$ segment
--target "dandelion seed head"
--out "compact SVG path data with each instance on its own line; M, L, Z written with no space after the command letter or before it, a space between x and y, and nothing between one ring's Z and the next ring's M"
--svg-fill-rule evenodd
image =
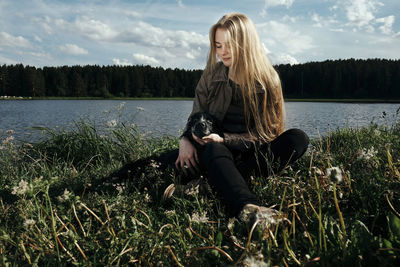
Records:
M333 180L338 183L341 183L343 180L343 175L342 170L338 167L331 167L326 170L327 177L331 178Z
M107 126L111 127L115 127L117 125L117 121L114 119L115 120L111 120L107 122Z
M7 129L6 134L10 135L14 134L14 130L8 130Z
M254 267L268 267L269 265L261 259L259 259L253 256L249 256L251 257L246 257L243 262L245 266Z

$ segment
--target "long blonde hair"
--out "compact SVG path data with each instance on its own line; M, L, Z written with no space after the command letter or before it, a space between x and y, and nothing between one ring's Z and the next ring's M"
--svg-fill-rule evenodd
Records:
M247 128L250 134L259 138L264 141L268 141L272 140L284 131L284 107L281 83L277 73L267 58L265 50L261 43L255 26L251 20L245 15L238 13L225 14L210 30L210 48L206 70L212 72L218 62L216 54L216 46L215 41L216 29L221 28L227 30L228 38L228 43L231 53L232 63L229 69L229 73L234 77L236 83L240 86L242 95L244 100L244 110ZM259 99L256 88L259 87L264 91L263 98ZM253 118L255 127L255 132L250 129L251 114Z

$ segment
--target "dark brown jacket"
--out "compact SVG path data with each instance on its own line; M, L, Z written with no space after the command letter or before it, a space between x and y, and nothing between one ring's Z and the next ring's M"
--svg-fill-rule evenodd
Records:
M229 69L220 62L219 61L213 72L204 72L199 81L196 88L194 101L191 115L198 112L207 112L214 116L222 122L224 118L232 99L232 89L229 83L228 72ZM243 150L249 149L256 140L251 137L249 133L224 133L224 143L232 149ZM257 92L263 94L264 90L261 88L256 88Z

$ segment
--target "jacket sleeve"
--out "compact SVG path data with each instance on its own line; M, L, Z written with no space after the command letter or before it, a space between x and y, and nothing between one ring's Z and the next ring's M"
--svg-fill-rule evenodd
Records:
M203 73L196 87L195 92L195 99L194 99L192 111L188 119L187 123L183 132L180 138L184 137L191 138L191 134L190 130L191 126L191 121L190 119L192 115L198 112L208 111L207 101L208 95L208 84L207 84L204 72Z
M258 142L258 139L252 136L248 133L224 133L224 144L229 148L241 151L245 151L250 149L254 147Z

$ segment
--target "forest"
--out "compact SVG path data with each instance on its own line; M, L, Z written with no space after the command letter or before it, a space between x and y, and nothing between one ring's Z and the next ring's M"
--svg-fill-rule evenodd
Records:
M202 74L202 70L194 70L176 69L140 65L130 66L100 66L96 65L47 67L39 68L21 64L0 66L0 96L45 97L101 97L105 98L120 97L193 97L196 85ZM345 99L400 99L400 60L374 59L348 59L344 60L328 60L321 62L311 62L293 65L283 64L274 66L281 78L284 96L288 98Z

